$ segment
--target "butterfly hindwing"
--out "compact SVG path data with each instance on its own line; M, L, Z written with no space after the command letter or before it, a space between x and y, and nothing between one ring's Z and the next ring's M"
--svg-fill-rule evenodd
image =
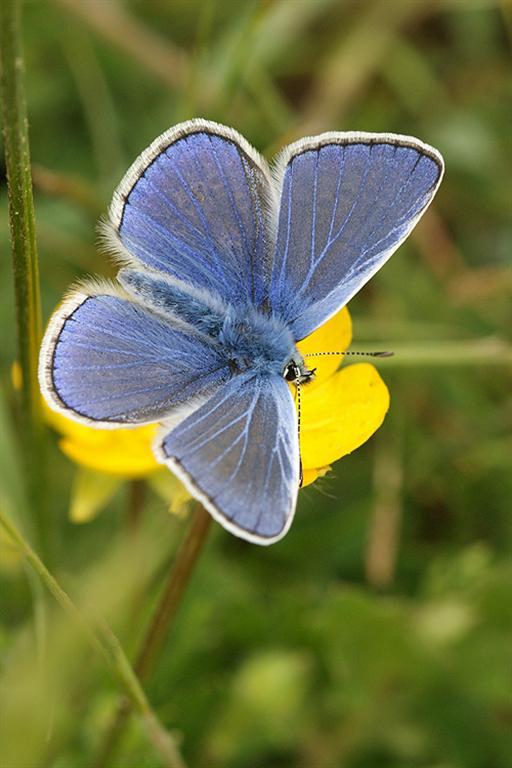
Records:
M289 528L294 512L299 482L299 461L296 412L287 382L278 376L262 377L241 375L226 384L204 405L158 441L157 457L169 466L222 525L240 537L261 544L269 544L281 538Z
M124 298L106 293L95 295L77 293L62 305L53 317L45 336L40 361L40 383L47 400L54 409L85 423L113 427L154 422L219 386L230 375L225 359L215 346L193 331L176 325Z
M433 198L442 177L443 160L436 150L411 137L383 134L341 133L324 135L300 141L284 150L278 163L278 176L281 189L281 203L270 293L272 309L291 325L296 339L304 338L345 304L387 260L407 236Z
M155 140L136 160L115 192L110 211L110 219L124 247L134 259L147 268L158 270L212 293L229 302L249 302L258 307L266 298L270 274L270 245L267 231L265 205L272 193L269 171L266 163L244 138L231 129L205 120L193 120L174 127Z

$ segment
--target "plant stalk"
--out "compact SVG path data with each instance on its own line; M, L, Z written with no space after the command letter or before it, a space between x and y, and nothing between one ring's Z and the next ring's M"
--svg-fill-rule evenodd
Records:
M149 677L159 653L171 628L200 554L204 546L211 523L211 517L201 504L196 504L191 523L169 572L168 579L152 619L142 643L134 668L139 680L144 681ZM95 768L108 768L111 757L117 746L133 705L130 699L124 697L119 704L109 727Z
M22 372L21 393L21 412L22 436L25 456L27 489L30 506L35 512L39 540L43 545L49 532L45 521L43 451L42 447L43 433L42 409L37 375L39 346L41 337L41 314L38 266L26 106L24 84L24 72L21 42L21 21L20 0L1 0L0 5L0 40L1 96L3 119L3 132L9 201L9 215L16 314L18 357Z

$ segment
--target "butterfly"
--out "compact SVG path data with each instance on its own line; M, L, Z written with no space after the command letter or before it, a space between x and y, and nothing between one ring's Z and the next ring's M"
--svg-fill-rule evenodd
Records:
M300 463L297 414L289 381L299 386L314 377L295 346L346 304L403 242L433 199L443 176L443 159L437 150L410 136L356 132L332 132L302 139L282 149L272 169L251 145L232 128L197 118L169 129L139 155L114 193L103 235L120 263L117 283L87 282L71 293L51 318L42 344L39 377L42 391L50 407L80 422L106 429L162 422L154 448L157 458L181 479L187 488L228 531L257 544L271 544L285 536L293 519L300 482Z

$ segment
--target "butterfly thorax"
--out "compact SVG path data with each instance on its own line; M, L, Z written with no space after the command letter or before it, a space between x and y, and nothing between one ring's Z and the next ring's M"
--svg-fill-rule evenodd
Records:
M276 374L284 377L288 364L292 362L302 371L306 372L304 362L297 350L291 332L285 323L278 318L262 314L250 306L229 307L225 316L223 326L219 334L219 340L226 352L233 373L244 372L253 372L259 374Z

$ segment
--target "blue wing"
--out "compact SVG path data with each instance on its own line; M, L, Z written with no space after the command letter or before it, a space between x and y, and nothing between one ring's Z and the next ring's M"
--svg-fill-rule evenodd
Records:
M110 211L110 218L125 249L141 264L161 271L213 293L233 304L250 302L258 307L267 299L271 267L271 251L266 223L265 202L272 195L269 172L266 163L242 137L230 128L202 120L193 120L174 127L161 136L136 160L115 192Z
M115 427L154 422L199 397L209 394L229 377L229 370L218 348L191 329L176 326L130 301L115 295L104 294L91 296L79 292L63 305L52 318L44 339L40 359L40 383L48 403L55 409L85 423Z
M224 386L206 403L162 439L157 449L158 457L171 468L220 523L234 534L258 544L270 544L285 535L293 519L299 483L299 458L296 413L288 384L280 377L265 378L244 376L237 377Z
M273 310L289 323L297 340L304 338L345 304L387 260L407 236L433 198L442 177L443 161L438 152L415 138L383 134L347 134L339 133L305 139L285 149L279 164L282 187L276 250L274 259L270 300Z

